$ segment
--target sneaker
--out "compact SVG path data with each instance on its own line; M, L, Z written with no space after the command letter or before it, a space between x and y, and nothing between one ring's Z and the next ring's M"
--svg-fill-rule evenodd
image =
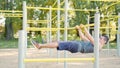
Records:
M38 42L31 39L32 40L30 40L32 44L35 48L40 49L40 46Z

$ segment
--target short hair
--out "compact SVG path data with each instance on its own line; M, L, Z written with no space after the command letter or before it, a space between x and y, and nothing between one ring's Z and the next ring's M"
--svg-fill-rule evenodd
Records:
M109 40L109 37L105 35L101 35L106 38L104 40L107 42L105 43L106 45Z

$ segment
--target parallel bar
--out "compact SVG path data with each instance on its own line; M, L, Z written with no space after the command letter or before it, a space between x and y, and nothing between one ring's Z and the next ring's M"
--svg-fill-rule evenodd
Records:
M30 24L31 23L36 24L37 23L41 23L46 24L48 22L39 22L33 21L35 22L29 22L29 21L26 23Z
M120 16L114 15L105 15L100 17L106 17L109 19L100 20L102 21L110 19L109 18L112 19L116 18L120 18ZM89 18L94 18L94 16L93 16Z
M47 22L49 20L29 20L27 21L31 22L38 21L36 22L42 21Z
M107 2L116 2L120 0L88 0L91 1L96 1ZM84 1L89 1L87 0L81 0Z
M97 11L94 9L68 9L68 11ZM50 10L50 8L43 7L27 7L27 9L37 9L46 10ZM58 10L65 11L64 8L59 8L61 9L55 8L51 8L53 10Z
M16 14L12 13L3 13L1 14L5 17L22 17L23 15L24 14L20 14L14 13Z
M52 30L51 31L64 30L75 30L76 28L75 27L67 28L49 28L51 29L48 28L41 28L33 27L29 27L25 29L27 29L27 31L48 31ZM100 27L100 29L106 29L107 28L112 29L112 27ZM89 28L92 29L94 28Z
M93 58L49 58L45 59L41 58L43 59L24 59L24 62L77 62L86 61L90 61L94 62L96 60Z
M27 23L48 23L48 21L46 20L27 20Z
M14 10L0 10L0 12L13 12L11 13L21 12L22 13L24 11Z

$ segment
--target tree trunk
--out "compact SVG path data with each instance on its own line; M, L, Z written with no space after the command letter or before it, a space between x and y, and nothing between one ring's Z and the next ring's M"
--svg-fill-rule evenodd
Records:
M13 29L12 24L9 17L8 19L7 17L5 27L5 36L6 40L10 40L13 39Z
M11 18L6 18L5 29L5 38L6 40L10 40L13 39L13 30ZM11 4L9 3L12 3L8 1L8 0L6 0L7 5L6 3L5 8L6 10L10 10L11 8ZM11 1L12 0L10 0L10 1Z

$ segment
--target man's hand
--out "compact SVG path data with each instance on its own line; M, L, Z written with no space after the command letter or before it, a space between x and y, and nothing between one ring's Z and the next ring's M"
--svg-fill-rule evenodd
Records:
M80 23L80 28L83 29L85 28L85 25L81 24Z
M79 30L80 29L80 25L79 27L77 24L75 28Z

